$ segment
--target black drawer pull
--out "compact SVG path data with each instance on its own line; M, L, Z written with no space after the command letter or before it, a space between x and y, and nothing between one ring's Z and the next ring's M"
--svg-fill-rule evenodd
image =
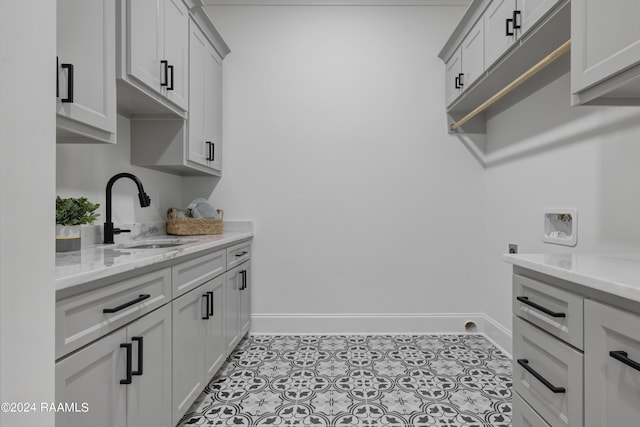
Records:
M510 23L511 23L513 27L513 19L506 19L506 28L505 35L508 36L513 36L514 34L514 33L513 29L510 29Z
M513 26L514 30L517 29L521 29L521 11L519 10L514 10L513 13Z
M213 291L209 291L207 292L208 300L208 315L211 316L215 316L214 309L214 293Z
M134 341L138 342L138 359L137 357L138 368L136 371L132 371L132 375L139 375L139 376L143 375L143 337L139 336L141 337L131 337L132 341Z
M149 298L150 298L150 294L140 294L139 297L133 300L116 307L103 309L103 313L114 313L124 309L128 307L138 303Z
M521 302L534 308L552 317L557 318L562 318L566 317L566 313L554 312L548 309L533 302L529 301L528 297L522 296L518 296L516 299Z
M210 315L210 311L209 306L210 306L209 299L209 295L207 294L202 294L202 298L204 298L204 305L203 310L204 308L204 314L202 315L202 319L204 320L208 320Z
M120 384L132 384L132 344L128 343L120 344L120 348L126 348L126 378L121 380L120 379Z
M168 86L168 78L169 80L168 73L168 69L169 65L167 60L161 60L160 62L164 72L164 81L160 81L160 86L163 87ZM162 74L162 69L161 72Z
M174 66L172 65L168 65L167 67L169 71L170 69L171 75L170 80L170 84L167 85L167 90L174 90Z
M640 371L640 363L628 358L628 356L627 352L621 351L610 351L609 354L612 357L628 366L629 366L638 371Z
M528 359L518 359L517 361L519 365L520 365L537 379L550 390L554 393L566 393L566 389L563 387L557 387L552 384L541 375L528 365Z
M459 80L460 77L458 76L456 76L454 80L455 84L455 89L459 89L461 88Z
M68 64L62 63L60 67L67 70L67 79L68 83L67 92L67 98L62 98L61 101L63 103L74 103L74 68L73 64Z
M240 253L236 253L235 256L236 257L240 257L248 254L248 251L244 251Z

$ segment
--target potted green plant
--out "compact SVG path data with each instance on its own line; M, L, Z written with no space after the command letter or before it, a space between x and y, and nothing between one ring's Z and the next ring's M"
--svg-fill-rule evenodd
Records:
M62 198L59 196L56 197L56 252L63 252L80 250L81 242L80 225L92 223L100 215L95 212L101 205L92 203L86 197L74 198Z

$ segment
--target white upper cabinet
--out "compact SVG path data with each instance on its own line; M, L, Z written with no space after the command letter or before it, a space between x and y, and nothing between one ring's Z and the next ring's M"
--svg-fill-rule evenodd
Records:
M486 39L485 40L485 63L492 64L497 60L516 42L518 27L521 20L518 15L515 0L494 0L489 6L484 14ZM514 21L514 16L518 21Z
M462 59L461 50L459 47L450 59L446 63L446 85L445 89L446 105L448 106L462 93L462 89L459 83L460 77L462 73Z
M481 18L473 27L465 37L460 46L446 63L446 102L449 106L453 101L479 78L485 70L484 47L484 23Z
M188 9L181 0L120 0L119 22L120 50L118 72L118 77L129 85L119 85L119 106L126 114L171 112L184 117L188 107L188 30L189 18Z
M116 90L115 67L115 0L88 1L84 0L57 0L57 86L56 90L57 142L116 142Z
M446 98L447 116L451 133L486 134L486 117L505 109L567 72L569 68L568 55L557 62L556 66L548 68L537 77L528 81L506 97L500 96L497 101L492 98L520 76L565 43L570 37L570 0L473 0L439 54L440 58L445 62ZM480 143L478 153L485 148ZM480 105L489 105L479 110Z
M640 105L640 26L637 21L640 11L640 2L636 0L572 0L572 12L571 87L574 104L633 105Z
M131 119L131 162L136 165L181 175L207 175L220 176L222 169L222 87L223 59L230 51L228 47L211 22L205 10L200 6L196 5L189 9L190 17L187 35L188 83L185 87L188 93L188 119L177 118L171 119L161 116L139 115Z
M493 0L485 12L486 43L485 50L486 65L492 64L498 60L514 43L549 12L559 0Z
M195 112L189 116L188 127L188 162L192 162L216 172L221 172L222 140L221 124L222 66L222 59L196 24L192 22L190 32L190 111Z
M485 59L484 55L485 49L485 41L484 24L483 20L479 20L470 31L465 38L461 45L462 65L463 73L458 83L462 87L463 91L480 77L485 70Z

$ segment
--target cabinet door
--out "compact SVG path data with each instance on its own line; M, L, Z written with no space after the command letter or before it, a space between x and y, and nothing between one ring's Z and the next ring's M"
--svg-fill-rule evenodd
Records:
M559 0L517 0L517 6L521 13L521 33L524 34L542 18L548 13Z
M211 169L221 172L222 166L222 63L222 59L211 45L207 45L206 54L204 61L205 68L204 83L204 133L205 139L211 143L211 154L209 158L208 165Z
M471 85L480 77L485 70L484 43L484 22L481 18L474 26L464 39L461 46L462 64L463 75L460 83L463 91L467 89Z
M485 38L485 64L487 68L499 59L512 45L516 40L517 36L512 24L507 20L513 20L516 8L516 4L515 0L494 0L489 6L484 14L485 26L484 24Z
M240 296L239 320L240 334L242 338L249 330L250 328L251 304L251 262L249 261L241 265L240 274L241 287Z
M164 3L157 0L127 0L126 4L127 10L127 34L128 38L127 57L128 74L154 91L160 93L161 83L166 80L165 70L160 61L163 60L163 41Z
M636 426L640 417L640 334L640 316L595 302L586 299L584 308L585 316L585 427L620 426Z
M79 411L65 412L55 412L55 426L60 427L122 427L126 425L126 385L120 384L120 380L126 377L125 350L119 346L126 343L126 336L125 329L121 329L116 332L101 339L64 359L56 363L55 380L55 393L57 402L77 405Z
M127 388L127 425L133 427L172 427L171 399L172 379L171 373L172 365L172 342L171 305L168 304L131 324L127 327L128 342L132 343L133 375L133 381Z
M227 272L226 299L226 333L227 353L230 353L237 345L241 337L240 310L242 286L242 275L239 273L243 266L238 266Z
M219 173L221 169L222 143L221 120L221 108L222 60L200 29L192 22L190 26L189 52L190 60L189 103L189 139L187 157L189 161L206 167Z
M614 0L610 1L594 0L571 0L571 33L572 37L571 58L571 85L572 93L577 93L640 62L640 26L637 21L640 14L640 2L632 0Z
M164 0L165 21L164 22L164 54L162 59L167 60L170 68L168 79L168 84L165 88L165 94L167 98L185 110L188 108L188 87L189 65L188 61L189 25L189 16L188 11L182 0Z
M206 293L203 292L203 288L199 287L172 301L173 319L173 408L172 413L173 423L176 424L204 388L203 336L203 319L206 315Z
M456 99L460 95L461 91L459 83L459 79L462 73L462 60L461 49L459 48L453 56L446 62L445 89L445 94L447 106L451 105Z
M205 383L211 379L222 364L226 355L226 339L224 325L225 307L225 297L224 293L225 289L226 276L222 275L212 280L205 285L204 290L207 295L209 307L207 318L204 321L204 355Z
M115 0L90 1L82 0L57 0L57 39L58 73L56 110L59 117L63 117L112 134L116 133L115 34ZM62 102L69 99L72 94L73 102ZM71 72L69 65L74 67ZM65 122L65 127L71 125Z
M188 161L204 166L208 166L209 148L206 143L205 130L205 63L207 52L208 41L202 32L195 23L191 22L190 27L189 52L190 61L189 72L190 76L189 83L189 100L188 141L187 157Z

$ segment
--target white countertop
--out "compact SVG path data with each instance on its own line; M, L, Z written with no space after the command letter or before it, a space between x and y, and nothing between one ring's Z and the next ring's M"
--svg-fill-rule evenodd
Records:
M153 249L121 249L117 244L105 245L96 245L77 251L56 254L56 276L55 283L57 291L67 288L128 271L199 252L229 245L253 237L253 231L226 231L222 234L218 235L190 236L155 236L139 241L167 238L177 238L195 240L195 242L173 248Z
M621 254L604 255L592 254L588 255L582 254L504 254L503 259L511 264L579 284L583 286L634 301L640 302L640 255L630 254L631 255Z

